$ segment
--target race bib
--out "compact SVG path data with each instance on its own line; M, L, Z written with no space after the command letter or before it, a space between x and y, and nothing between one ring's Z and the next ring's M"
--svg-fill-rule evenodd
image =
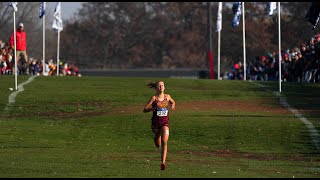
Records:
M163 117L161 116L167 116L168 114L168 109L166 108L158 108L157 111L157 116Z

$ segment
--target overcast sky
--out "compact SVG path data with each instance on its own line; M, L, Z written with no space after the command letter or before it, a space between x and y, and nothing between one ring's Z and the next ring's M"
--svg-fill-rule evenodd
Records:
M81 4L84 2L61 2L62 14L62 18L65 19L70 18L73 14L73 13L77 11L77 9L81 8L82 6Z
M71 18L74 13L80 8L82 7L82 3L84 2L61 2L61 9L62 13L61 13L63 20L65 20ZM47 6L49 9L49 7L53 9L51 10L54 10L56 3L57 2L47 2Z

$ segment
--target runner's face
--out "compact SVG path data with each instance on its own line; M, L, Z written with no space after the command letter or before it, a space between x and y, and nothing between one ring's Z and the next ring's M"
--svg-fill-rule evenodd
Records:
M157 83L157 89L155 89L159 92L164 92L165 88L164 82L161 81Z

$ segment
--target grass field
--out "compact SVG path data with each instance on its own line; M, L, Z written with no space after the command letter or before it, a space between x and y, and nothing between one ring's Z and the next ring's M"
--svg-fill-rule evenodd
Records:
M167 92L176 100L176 111L170 111L170 135L168 146L167 167L165 171L160 171L160 150L154 146L150 126L151 113L142 113L144 105L155 91L146 87L148 80L158 80L157 78L77 77L38 77L24 86L24 90L16 96L14 104L8 105L8 98L12 92L7 88L14 87L14 76L0 76L0 177L16 178L25 177L45 178L64 177L175 177L192 178L190 177L234 178L254 177L261 178L311 178L320 177L320 151L312 140L309 130L305 124L279 103L279 99L273 92L278 92L278 82L258 82L268 87L261 87L249 81L224 81L201 79L181 79L163 78ZM282 96L286 98L291 107L297 109L320 132L320 84L290 83L282 83ZM28 80L29 76L18 76L18 84Z

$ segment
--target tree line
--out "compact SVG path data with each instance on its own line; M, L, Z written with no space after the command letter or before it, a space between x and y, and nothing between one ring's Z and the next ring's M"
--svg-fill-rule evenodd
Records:
M184 68L209 69L209 62L207 57L208 45L208 10L206 2L85 2L74 17L64 22L64 29L60 34L60 60L78 64L80 69L133 68L163 68L167 69ZM261 56L270 51L278 51L278 27L277 10L273 16L267 16L267 2L245 2L246 56L247 61L254 60L256 56ZM312 2L281 2L281 44L283 48L293 48L307 41L317 30L311 31L312 25L304 20ZM221 41L221 72L228 70L235 63L243 60L242 18L239 26L235 28L231 26L233 16L232 3L223 2ZM28 55L42 59L42 21L38 18L39 8L39 2L25 3L19 1L19 13L17 13L16 22L24 21L27 37ZM12 11L6 9L8 3L0 2L0 10L0 36L1 40L7 40L13 30ZM51 30L53 18L49 16L46 21L46 57L55 59L57 47L57 34ZM212 21L212 31L215 32L218 6L218 2L211 2ZM215 68L217 68L217 37L217 33L213 33L212 41Z

